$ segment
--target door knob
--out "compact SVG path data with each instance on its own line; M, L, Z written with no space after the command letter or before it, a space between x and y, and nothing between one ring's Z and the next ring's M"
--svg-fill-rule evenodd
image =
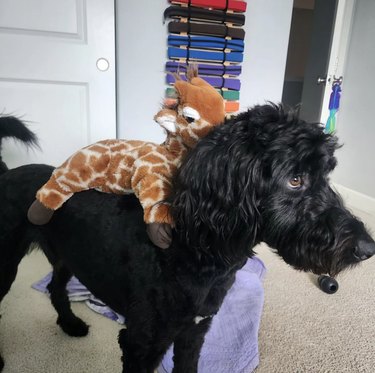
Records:
M320 75L317 79L317 84L319 85L328 83L327 82L327 77L320 77Z
M97 69L103 72L108 70L109 68L109 63L107 59L103 58L99 58L96 63Z

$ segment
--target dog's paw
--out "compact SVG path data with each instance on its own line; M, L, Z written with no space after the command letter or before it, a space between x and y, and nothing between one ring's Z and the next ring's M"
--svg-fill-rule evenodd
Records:
M87 335L89 330L89 326L83 321L80 318L76 317L67 319L63 319L59 317L58 318L56 322L61 328L64 332L70 336L77 337L82 337Z

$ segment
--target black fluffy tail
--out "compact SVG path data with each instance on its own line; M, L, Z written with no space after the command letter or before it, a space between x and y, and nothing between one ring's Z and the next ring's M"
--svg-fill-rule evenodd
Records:
M24 143L28 146L34 146L39 147L37 138L35 134L29 130L23 122L17 118L12 116L0 116L0 174L1 174L7 171L7 167L2 160L1 155L1 143L3 138L10 137L19 140Z

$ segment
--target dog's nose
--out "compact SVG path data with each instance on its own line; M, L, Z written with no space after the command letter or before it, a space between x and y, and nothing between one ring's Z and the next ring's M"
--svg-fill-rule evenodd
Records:
M354 250L354 254L357 259L361 260L365 260L369 258L374 255L375 255L375 243L366 241L360 240Z

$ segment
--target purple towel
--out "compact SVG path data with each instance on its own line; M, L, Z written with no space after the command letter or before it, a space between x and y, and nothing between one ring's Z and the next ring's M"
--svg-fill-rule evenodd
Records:
M90 291L83 285L79 281L76 277L72 277L68 283L66 287L68 295L70 301L84 301L87 306L94 311L107 317L121 324L124 324L124 317L111 309L98 299L92 295ZM51 272L31 286L35 289L44 293L49 294L47 287L51 280L52 276L52 272Z
M219 312L215 315L210 329L206 335L199 362L198 373L250 373L259 365L258 342L258 332L263 305L264 296L262 282L265 272L265 267L262 261L256 257L248 260L244 267L237 272L235 281L225 298ZM124 323L123 317L112 310L91 294L74 276L68 283L67 288L69 298L73 301L84 301L93 310L120 323ZM171 373L173 368L173 345L167 352L158 369L158 373ZM37 290L48 293L47 286L51 278L51 273L31 286Z
M243 268L237 272L235 282L229 291L218 313L214 318L210 329L206 335L202 349L198 367L198 373L251 373L259 364L258 341L258 333L264 298L262 282L265 272L265 267L262 261L256 257L248 260ZM158 369L158 373L171 373L173 368L173 345L165 355Z

